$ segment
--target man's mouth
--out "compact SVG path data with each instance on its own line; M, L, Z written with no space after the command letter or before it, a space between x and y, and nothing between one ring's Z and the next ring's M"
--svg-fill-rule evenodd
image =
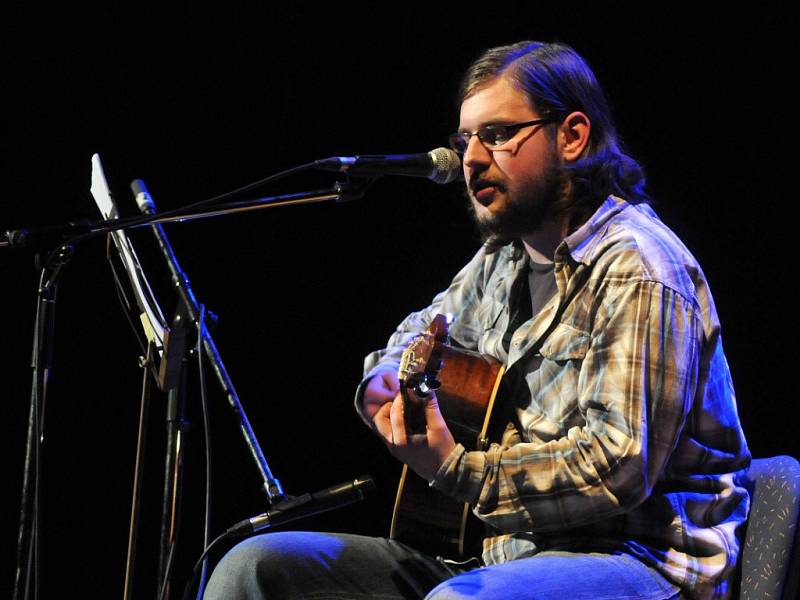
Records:
M472 194L476 201L485 207L491 204L495 195L501 188L497 183L487 180L479 180L470 185Z

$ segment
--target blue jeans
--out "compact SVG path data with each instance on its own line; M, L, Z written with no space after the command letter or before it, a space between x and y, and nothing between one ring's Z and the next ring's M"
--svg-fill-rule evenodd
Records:
M624 554L582 554L563 552L543 552L532 557L462 572L454 571L436 560L392 540L345 534L278 532L250 538L234 547L219 563L211 575L204 600L270 599L274 598L324 600L366 599L389 600L426 599L430 600L481 599L537 600L542 599L572 600L633 599L665 600L677 597L679 590L659 574L636 559Z

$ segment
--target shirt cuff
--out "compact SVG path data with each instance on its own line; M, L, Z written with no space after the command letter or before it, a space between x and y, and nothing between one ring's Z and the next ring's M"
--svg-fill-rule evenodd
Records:
M483 452L467 452L463 445L457 444L445 460L429 485L441 492L458 500L474 505L480 496L484 478L484 466L487 460Z

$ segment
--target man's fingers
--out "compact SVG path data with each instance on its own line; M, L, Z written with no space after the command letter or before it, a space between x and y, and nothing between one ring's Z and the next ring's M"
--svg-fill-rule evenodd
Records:
M383 382L386 388L391 391L393 395L397 394L400 389L399 381L397 375L396 371L383 371L381 375Z
M427 400L425 407L425 416L427 427L440 429L447 426L441 413L436 395L432 393Z
M373 422L377 431L387 444L393 444L393 435L390 412L393 403L389 402L381 406L373 418Z
M404 407L404 403L402 398L399 393L392 402L390 415L392 434L392 440L395 445L405 445L407 442L405 426Z
M383 372L372 377L365 389L365 399L373 401L384 402L388 402L392 400L396 394L400 384L396 384L396 375L387 372Z
M364 390L361 408L362 412L368 420L375 420L377 414L381 407L393 400L396 395L399 388L396 374L393 372L384 371L373 376L367 384Z

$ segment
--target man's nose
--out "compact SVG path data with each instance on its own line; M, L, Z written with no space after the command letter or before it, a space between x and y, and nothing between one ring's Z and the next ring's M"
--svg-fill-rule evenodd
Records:
M471 136L463 155L463 165L472 169L478 169L483 168L489 164L492 159L492 154L484 145L476 135Z

